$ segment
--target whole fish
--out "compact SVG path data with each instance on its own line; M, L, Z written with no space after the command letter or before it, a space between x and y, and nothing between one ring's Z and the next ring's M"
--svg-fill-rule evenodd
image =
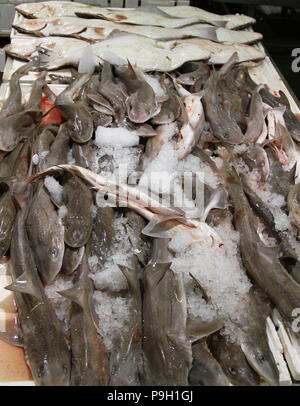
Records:
M29 240L34 256L36 265L42 280L46 285L54 281L61 268L64 255L64 227L47 192L44 187L43 180L37 184L37 189L33 196L26 223L26 227Z
M12 197L10 192L7 187L4 187L0 199L0 257L4 256L8 249L10 245L13 229L15 219L17 210L16 211L15 203ZM2 183L1 188L2 190Z
M228 379L233 385L240 386L258 386L260 382L259 376L255 372L250 366L247 361L245 356L239 345L235 343L230 342L229 339L219 333L216 333L209 337L209 346L215 359L218 361L222 368Z
M214 136L224 143L227 144L241 144L244 140L244 136L238 124L232 119L230 111L231 106L230 101L224 99L219 90L219 86L220 82L225 75L230 75L231 68L237 63L237 55L235 52L225 65L223 65L221 69L212 73L204 89L203 102L205 113L208 120Z
M59 292L62 295L72 301L71 319L70 323L71 339L72 366L71 371L71 385L76 386L104 386L108 384L108 365L107 352L105 346L101 337L98 333L94 324L93 311L92 312L94 287L92 282L88 275L89 270L85 254L74 278L74 286L67 290Z
M230 382L225 374L222 369L220 365L211 352L208 347L205 339L204 339L197 342L192 345L193 359L193 365L189 377L189 384L193 386L229 386Z
M127 281L132 299L130 319L126 321L130 327L130 332L127 334L121 335L117 351L111 355L111 375L109 385L120 385L133 386L140 385L140 375L142 372L142 301L138 261L136 259L135 266L133 269L119 265L120 268Z
M113 22L105 20L77 18L71 17L50 17L50 18L27 20L17 22L12 26L18 31L37 35L38 36L73 36L77 38L92 41L97 41L105 39L115 30L119 30L144 36L149 38L162 40L195 37L202 38L218 42L226 42L249 43L262 39L262 35L249 31L238 32L205 24L193 24L195 25L179 28L167 28L148 25L135 25L123 23L120 28L120 23Z
M143 123L147 121L154 116L160 111L160 106L157 101L154 92L152 88L146 81L138 70L131 65L128 60L128 65L126 70L118 69L118 75L125 84L129 95L125 102L128 116L131 121L135 123Z
M62 265L62 270L65 274L69 275L73 273L77 269L81 262L85 251L85 247L75 248L70 247L67 245L65 245L64 255Z
M76 143L85 143L92 137L93 133L93 121L91 116L86 105L79 101L74 102L74 97L77 92L85 85L90 78L90 75L86 74L81 75L58 96L57 97L55 103L67 121L65 125L65 130L69 137L73 139Z
M66 343L62 326L57 317L45 294L43 286L39 277L25 228L26 216L26 208L23 208L18 212L14 228L11 246L11 275L14 282L8 288L14 291L15 300L17 305L19 318L23 334L25 358L29 366L34 380L36 384L44 386L67 386L70 382L71 365L70 352Z
M144 319L143 348L145 360L143 382L148 385L188 385L188 378L189 372L192 366L192 353L191 344L187 336L186 326L187 316L187 310L185 293L181 274L171 272L170 263L158 263L155 258L160 241L155 240L153 256L146 268L144 284L144 296L143 309ZM160 311L163 307L164 311Z
M156 41L142 36L126 33L117 33L111 35L108 39L101 41L89 46L90 53L94 56L90 64L94 67L98 66L100 61L104 60L114 65L126 65L128 59L135 66L146 72L155 70L165 72L174 70L187 61L198 60L204 60L209 58L210 52L194 44L188 43L180 43ZM73 49L69 51L58 52L60 50L43 52L43 49L40 49L38 61L38 68L47 70L56 69L67 65L78 66L83 57L86 50L86 44L82 47Z
M237 229L240 233L240 245L243 262L249 274L256 282L268 295L280 312L286 319L291 320L293 310L299 306L300 302L300 286L292 278L281 264L279 260L279 250L275 247L268 247L264 245L259 236L256 229L257 220L248 202L237 174L231 169L226 178L228 191L233 202L235 217L235 224Z
M63 218L63 223L65 227L64 239L66 244L74 248L79 248L85 245L89 239L91 234L93 221L92 212L92 193L84 183L78 178L72 174L65 174L63 181L63 189L62 196L63 202L67 209L67 213Z

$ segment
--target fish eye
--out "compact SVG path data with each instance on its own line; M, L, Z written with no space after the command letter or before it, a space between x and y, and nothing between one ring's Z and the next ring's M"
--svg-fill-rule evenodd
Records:
M259 362L264 362L265 360L265 358L263 354L259 354L258 357Z
M54 249L51 249L50 253L51 257L55 259L58 255L58 250L56 248L52 248Z
M68 371L69 371L67 366L65 365L63 365L63 373L64 375L68 375Z
M231 375L235 376L237 373L236 369L232 367L229 367L228 370Z

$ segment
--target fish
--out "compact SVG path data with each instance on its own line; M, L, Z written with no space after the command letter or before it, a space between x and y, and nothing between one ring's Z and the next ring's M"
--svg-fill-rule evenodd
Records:
M172 7L161 6L158 8L171 16L179 18L183 18L198 17L199 21L208 23L212 25L219 26L224 26L229 29L243 28L254 23L255 23L255 19L251 17L242 14L228 15L220 15L212 13L197 7L187 6L177 6L176 8Z
M230 341L226 336L222 335L218 332L209 337L209 347L214 357L219 363L231 384L238 386L258 386L260 383L260 379L254 370L250 367L244 354L239 345Z
M230 386L230 381L222 370L221 366L211 352L206 343L206 339L202 339L192 345L193 359L193 365L189 375L189 384L193 386Z
M300 226L300 221L299 196L299 184L295 184L297 185L292 186L289 192L287 202L289 213L291 214L293 223L294 223L299 230Z
M115 351L111 356L111 374L109 384L113 386L119 385L132 386L140 385L140 375L142 371L142 299L139 268L136 257L134 269L120 265L119 268L126 278L132 300L130 318L126 322L130 327L129 333L121 334L118 347L118 351Z
M204 111L201 99L202 95L189 94L191 95L186 96L183 101L185 109L184 116L184 121L183 125L180 130L179 135L179 140L176 145L177 150L179 159L184 159L193 149L197 144L201 136L203 129L204 129L205 119Z
M201 38L219 42L252 43L262 39L262 35L249 31L234 31L219 27L214 27L207 24L195 24L180 28L170 28L158 27L151 25L137 25L122 23L122 27L119 23L101 19L89 19L69 17L51 17L49 18L19 21L12 25L18 31L44 37L51 36L73 36L76 38L93 42L105 39L115 30L141 35L152 39L161 40L170 40L193 37Z
M199 89L190 93L195 93L198 91L202 90L202 87L209 77L210 73L210 69L207 63L201 62L189 62L185 64L180 68L180 75L176 79L177 82L183 85L194 86L198 83Z
M69 275L73 273L77 269L81 262L85 251L85 247L83 246L79 248L72 248L66 245L65 246L65 247L62 265L62 271L67 275Z
M37 171L38 172L44 171L47 167L47 156L49 153L50 148L56 138L55 135L57 135L56 133L56 129L46 127L36 138L35 143L34 141L33 147L35 148L34 153L38 156Z
M117 72L118 75L125 84L128 92L128 96L125 102L126 107L128 116L131 121L135 123L144 123L150 119L154 116L157 115L160 110L160 106L156 99L155 94L152 88L143 77L137 68L134 68L128 60L128 65L126 70L122 69L118 69Z
M64 240L67 245L73 248L79 248L85 245L89 239L92 231L93 220L92 213L92 207L93 203L91 191L87 187L82 180L72 174L69 173L64 175L62 196L63 202L67 209L67 213L63 218L63 222L65 229Z
M166 86L166 93L168 97L161 105L160 111L152 118L151 123L158 125L168 124L173 122L179 118L182 112L183 108L183 104L180 99L176 91L170 86Z
M103 60L115 65L120 66L127 64L127 60L130 60L131 64L146 72L155 70L162 72L168 72L176 69L184 63L193 60L204 60L209 58L210 52L194 44L186 43L180 43L156 41L142 36L131 34L118 32L113 34L107 39L90 45L90 50L94 57L93 62L95 68ZM58 50L54 51L39 49L39 55L37 65L39 69L49 70L56 69L67 65L78 66L86 46L77 48L61 52Z
M17 213L17 211L15 203L8 187L8 186L1 184L1 189L0 206L0 256L3 257L9 248L12 236L15 218Z
M261 86L258 86L254 91L251 98L249 116L247 126L247 130L245 133L245 141L248 143L255 143L260 137L264 130L265 126L265 118L262 99L260 93Z
M22 140L12 151L6 154L0 163L0 178L8 178L14 175L14 168L19 157L20 152L23 147L24 143Z
M223 77L230 74L231 69L237 62L237 55L235 52L224 66L218 71L213 72L204 88L203 104L206 117L210 124L214 136L224 143L227 144L241 144L244 140L244 135L241 129L238 125L237 122L232 119L230 110L231 106L230 101L223 99L223 95L219 91L219 84Z
M71 320L70 319L71 341L72 364L71 375L71 386L104 386L108 384L109 377L108 374L108 360L107 351L104 343L95 326L92 307L93 307L93 295L94 289L93 284L88 275L89 271L88 266L87 259L84 254L82 260L77 270L74 280L74 284L70 289L58 292L63 296L72 301Z
M270 168L268 156L264 148L259 145L255 144L256 145L249 146L241 155L242 158L249 168L249 169L255 173L255 177L257 181L262 183L266 182L270 174Z
M287 320L291 320L293 309L298 307L300 303L300 286L295 282L282 265L279 260L279 251L277 247L267 247L261 240L256 230L257 219L252 210L244 193L243 188L236 173L231 168L226 177L227 188L233 203L235 216L235 225L240 234L240 246L242 259L248 273L256 282L268 295L279 311Z
M9 94L8 98L4 102L0 114L0 120L7 117L11 116L17 113L19 113L23 110L22 101L22 92L20 84L20 78L26 74L34 65L33 61L19 67L12 75L9 82Z
M29 209L26 224L27 233L37 268L43 283L47 285L53 282L60 271L62 266L65 246L64 245L64 227L61 219L55 209L50 197L44 187L43 180L37 184L37 189L33 197L31 206Z
M143 335L143 348L145 360L143 377L145 385L180 385L184 386L188 385L188 378L189 372L192 366L192 351L191 344L187 336L186 324L187 320L187 309L185 293L183 284L182 275L178 273L173 273L170 268L170 263L161 263L157 262L155 256L159 245L168 243L169 242L155 239L153 243L153 250L152 257L146 268L144 276L144 290L143 313L144 320ZM160 311L163 307L164 312Z
M76 165L81 166L81 167L90 169L90 163L92 152L92 147L89 141L88 143L82 144L73 143L72 148L72 153L75 159L75 161Z
M25 357L26 361L30 368L34 380L37 385L46 386L67 386L70 384L71 362L70 352L66 341L61 323L57 318L53 308L45 294L43 285L40 279L28 239L25 226L27 211L26 205L18 213L16 218L11 246L11 264L10 273L14 282L8 288L14 291L14 295L18 310L18 314L23 334Z
M42 99L43 90L44 86L46 83L45 81L47 73L46 71L43 71L33 83L32 85L30 94L29 99L25 104L24 108L28 110L33 110L33 111L41 109Z
M222 44L205 39L193 38L188 39L184 39L173 41L173 43L180 44L193 44L203 49L209 51L210 55L207 59L207 62L211 65L221 65L225 64L233 53L237 52L237 62L257 61L265 59L265 53L262 51L252 46L245 44L222 43ZM255 83L255 87L257 86Z
M73 141L80 143L84 143L90 140L93 134L93 121L91 116L87 107L83 102L79 101L74 102L75 95L87 82L90 78L90 74L84 74L77 76L79 77L61 93L56 97L55 104L60 110L67 121L65 125L65 131Z
M23 136L23 131L28 128L32 126L41 119L41 110L24 110L14 114L1 120L0 121L0 150L8 152L12 151L19 143Z
M50 147L49 153L45 156L45 166L44 164L45 169L54 165L61 163L68 163L68 155L70 139L69 133L65 123L64 123L59 126L58 132L55 138Z
M148 262L150 254L150 243L147 238L147 237L142 234L142 232L146 225L145 220L140 215L135 212L131 210L127 210L125 215L127 220L125 227L127 234L133 249L134 254L137 258L142 267L146 266Z

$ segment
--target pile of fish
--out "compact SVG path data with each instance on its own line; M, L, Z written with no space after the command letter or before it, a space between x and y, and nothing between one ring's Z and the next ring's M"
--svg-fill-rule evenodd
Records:
M11 44L6 47L9 54L29 60L11 75L9 96L0 111L0 256L5 257L12 283L6 288L14 292L17 323L0 336L4 340L23 347L35 383L39 385L214 385L279 385L279 372L268 342L265 322L276 306L287 328L291 328L294 309L300 308L300 250L298 236L300 225L299 153L300 124L284 95L275 96L263 85L254 83L244 62L264 58L263 52L243 43L261 38L252 32L230 30L252 23L252 19L244 16L217 16L196 8L186 7L117 10L66 2L20 4L16 9L31 19L21 21L14 28L40 36L34 40L22 39L24 46ZM34 69L40 71L28 98L22 96L22 78ZM59 95L54 95L52 85L58 83L66 86ZM69 77L50 71L62 67L69 69ZM239 44L228 43L228 38L238 38Z

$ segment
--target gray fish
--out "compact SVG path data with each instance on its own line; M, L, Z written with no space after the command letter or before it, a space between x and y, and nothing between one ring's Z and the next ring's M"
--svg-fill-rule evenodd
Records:
M86 105L81 101L74 102L74 98L77 92L80 91L90 78L90 75L86 74L82 74L57 97L55 103L67 121L65 125L67 134L77 143L83 143L88 141L93 136L93 120Z
M42 100L42 94L43 88L45 84L45 80L47 73L46 71L42 72L41 72L40 76L33 82L29 99L25 105L25 109L32 110L36 110L40 109Z
M99 126L103 127L107 127L111 125L113 121L113 120L112 116L98 111L93 110L92 109L91 114L93 121L94 127L96 128Z
M107 99L112 107L114 112L114 116L117 123L121 122L125 119L126 111L126 107L125 102L128 95L127 94L126 89L123 88L120 83L116 83L114 79L112 69L112 65L104 60L101 75L101 79L99 91L101 95Z
M18 68L12 75L9 84L10 92L8 97L3 104L0 114L0 120L6 117L19 113L23 110L22 103L22 93L20 83L20 78L24 75L34 66L34 62L32 61Z
M56 132L57 131L52 128L46 128L37 136L33 146L35 154L38 156L37 172L41 172L45 170L46 170L47 166L47 155L49 154L50 148L55 139Z
M79 248L74 248L70 247L66 244L65 247L62 265L62 272L63 272L68 275L72 274L77 269L81 262L85 251L85 247L83 246Z
M25 110L0 120L0 150L9 152L13 150L18 144L23 137L23 131L37 122L41 117L42 114L40 110L32 111Z
M45 189L42 181L40 181L37 186L37 190L34 194L31 205L29 209L26 225L29 240L34 256L37 268L43 283L48 284L54 281L61 268L64 255L64 227L48 194Z
M17 305L19 318L23 334L25 355L26 361L29 366L34 380L36 384L44 386L64 386L69 385L70 379L70 352L66 343L62 326L58 320L53 309L46 296L37 270L29 243L25 227L26 215L26 208L22 208L18 213L15 224L11 246L11 275L14 282L8 288L14 291L15 300Z
M93 221L93 226L91 235L86 247L88 257L95 255L97 256L99 262L103 265L107 259L112 245L114 240L115 231L113 226L114 214L114 210L110 207L97 207L96 215Z
M186 326L187 316L187 309L185 293L182 279L182 275L173 273L170 268L170 263L157 263L155 256L155 252L163 240L154 240L154 256L147 265L145 273L143 310L144 318L143 349L145 358L144 371L144 384L149 385L188 385L188 378L189 372L192 366L192 354L191 343L187 336Z
M234 53L225 65L218 71L213 72L208 80L204 90L203 103L206 115L211 127L214 136L224 143L227 144L239 144L243 142L244 136L241 129L233 118L231 112L231 105L229 100L221 96L219 90L220 82L224 76L229 75L233 66L238 62L237 53Z
M0 163L0 178L7 178L14 175L14 168L17 160L19 156L20 152L23 147L24 143L20 142L15 148L15 149L10 152L4 156L4 157Z
M140 380L139 376L142 371L142 301L139 268L138 261L135 259L135 266L133 269L119 265L119 267L127 281L132 299L133 299L130 317L126 322L130 327L129 334L121 334L120 341L117 351L111 355L111 375L109 384L112 385L133 386L140 385Z
M259 174L261 182L266 182L268 178L270 173L269 160L266 152L264 148L259 145L255 144L256 145L249 146L241 155L242 158L247 165L251 171L255 170L257 174Z
M144 234L142 234L142 230L145 228L146 224L145 220L138 214L132 210L127 210L126 213L127 222L125 226L129 239L133 249L134 254L142 265L145 266L147 265L149 258L150 243L149 242Z
M238 386L258 386L260 383L260 378L250 366L243 352L238 344L229 341L229 339L219 333L216 333L209 337L209 346L215 359L218 361L227 377L232 384Z
M72 148L72 152L75 159L76 165L86 168L90 168L90 165L91 155L93 151L92 146L90 142L86 142L88 143L82 144L73 143Z
M151 122L158 125L163 124L168 124L178 119L181 115L183 106L178 95L177 94L174 89L170 87L166 87L166 92L168 96L168 99L162 103L159 113L152 118Z
M67 290L59 292L62 295L72 301L71 320L70 324L71 334L72 370L71 371L71 385L78 386L104 386L108 384L108 361L106 348L101 337L98 333L94 324L92 309L93 303L92 297L94 291L93 284L88 275L89 271L86 256L84 255L81 263L76 273L73 287Z
M202 62L189 62L185 64L180 68L181 74L176 78L177 82L181 84L190 86L197 87L198 90L192 90L192 94L202 90L201 88L208 79L210 75L210 68L206 63Z
M239 178L236 172L232 169L227 169L228 172L226 177L227 187L234 206L235 220L236 229L240 232L240 247L243 261L249 274L268 295L283 316L289 320L292 318L292 310L300 306L300 286L295 282L282 265L279 260L279 249L275 247L266 247L258 235L256 226L257 220L251 208L245 195Z
M189 377L189 384L193 386L229 386L230 383L227 377L224 373L219 363L214 357L210 351L208 347L205 339L197 342L192 345L193 359L193 365Z
M261 86L258 86L253 92L251 98L249 116L247 124L247 130L245 133L245 142L250 143L255 143L263 131L265 124L265 117L263 109L263 105L262 98L260 94Z
M68 163L68 156L70 136L66 123L60 125L58 132L52 144L51 144L49 153L45 159L45 168L53 166L64 163Z
M156 97L153 89L144 78L141 72L138 71L137 68L133 68L133 67L128 60L128 66L126 70L118 69L117 71L118 75L125 84L129 95L125 102L128 116L131 121L135 123L144 123L157 114L160 110L160 106L156 99Z
M268 158L270 169L269 174L268 183L272 192L275 193L280 194L284 196L285 200L287 200L290 188L293 186L295 177L295 167L290 171L284 171L282 166L276 157L274 151L270 148L266 148L266 151ZM277 179L281 179L280 183Z
M65 230L64 239L66 244L74 248L79 248L85 245L89 239L91 234L93 222L92 211L93 200L92 199L92 194L88 187L77 177L71 174L65 174L63 181L63 191L62 195L64 204L67 208L67 212L63 219Z
M17 211L13 199L9 190L4 190L4 191L0 198L0 257L4 256L8 249L10 245L16 213Z

